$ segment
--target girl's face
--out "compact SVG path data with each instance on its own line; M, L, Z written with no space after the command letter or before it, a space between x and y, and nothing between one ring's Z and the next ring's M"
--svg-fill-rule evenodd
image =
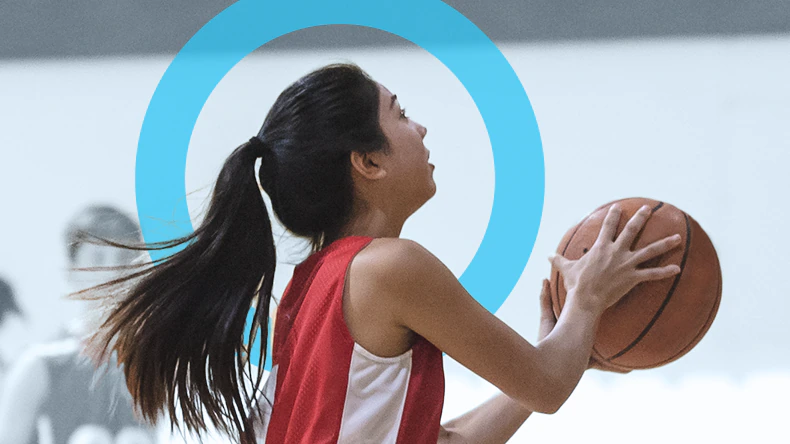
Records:
M407 199L411 211L415 211L433 196L436 191L436 185L433 178L434 165L429 162L430 151L426 149L423 140L427 133L427 129L407 116L396 96L379 83L379 117L380 125L389 143L389 153L384 159L387 178L397 198Z

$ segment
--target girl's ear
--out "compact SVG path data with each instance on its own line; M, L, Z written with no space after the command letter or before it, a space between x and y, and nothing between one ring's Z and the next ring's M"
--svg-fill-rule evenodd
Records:
M380 158L383 153L376 152L370 153L363 153L352 151L350 155L350 159L353 170L366 179L377 180L385 177L387 173L384 164Z

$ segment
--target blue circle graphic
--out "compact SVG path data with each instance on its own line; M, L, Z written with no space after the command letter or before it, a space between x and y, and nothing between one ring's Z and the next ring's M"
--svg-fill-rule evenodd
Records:
M492 145L495 174L495 192L489 223L475 256L460 278L461 283L488 311L496 312L515 286L531 254L541 221L544 196L544 159L538 127L530 102L516 74L496 45L466 17L440 0L348 0L338 1L316 0L240 0L217 15L193 36L176 56L163 75L148 106L140 134L136 162L136 202L144 240L149 243L165 241L190 234L193 230L186 201L185 174L188 146L197 118L209 96L221 79L244 57L271 40L294 31L323 25L353 25L369 27L395 34L420 46L441 61L462 83L473 99L481 114ZM175 251L150 251L154 261ZM258 346L250 358L257 362ZM266 370L271 368L270 356L266 358Z

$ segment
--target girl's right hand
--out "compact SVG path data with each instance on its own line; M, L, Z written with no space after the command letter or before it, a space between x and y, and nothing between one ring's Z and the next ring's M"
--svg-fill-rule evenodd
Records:
M650 208L644 205L628 222L620 235L615 239L617 228L620 218L620 208L614 203L607 213L597 240L588 252L578 260L570 260L558 254L553 255L548 260L560 271L569 299L599 314L617 302L635 286L641 282L665 279L673 276L680 272L679 266L675 265L653 268L637 269L638 265L663 254L680 245L681 237L677 234L657 241L637 251L631 251L631 247L650 215ZM583 298L577 298L579 294L583 294Z

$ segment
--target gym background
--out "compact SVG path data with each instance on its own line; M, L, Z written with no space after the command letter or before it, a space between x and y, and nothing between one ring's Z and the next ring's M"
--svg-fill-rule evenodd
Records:
M519 282L497 315L530 341L537 334L540 281L550 272L546 258L566 230L599 205L618 198L642 196L670 202L697 219L716 245L723 271L723 297L716 320L700 345L680 360L662 368L623 375L588 372L567 404L555 416L534 415L511 442L569 442L580 438L592 443L784 442L790 434L788 398L790 394L790 286L787 236L790 142L790 0L656 2L644 0L446 0L493 38L520 77L538 119L545 158L546 188L543 218L533 254ZM113 1L72 0L68 2L5 0L0 7L0 187L2 198L0 276L12 286L22 316L9 316L0 327L0 351L7 366L29 346L51 339L76 309L63 298L66 254L62 237L68 217L89 204L110 203L136 217L134 186L136 144L146 107L162 74L178 50L202 25L233 2L227 0ZM324 63L354 61L394 92L412 116L430 129L426 142L436 165L437 195L407 223L402 236L421 242L460 276L482 240L492 203L494 168L485 126L468 93L447 68L413 43L380 31L346 25L306 29L277 39L245 58L217 86L198 119L188 155L186 181L190 211L196 223L222 162L233 149L257 131L275 97L288 83ZM444 418L456 417L494 394L496 389L445 356L447 384ZM274 294L282 294L294 264L304 256L299 244L283 237ZM183 442L183 438L163 436L162 442Z

